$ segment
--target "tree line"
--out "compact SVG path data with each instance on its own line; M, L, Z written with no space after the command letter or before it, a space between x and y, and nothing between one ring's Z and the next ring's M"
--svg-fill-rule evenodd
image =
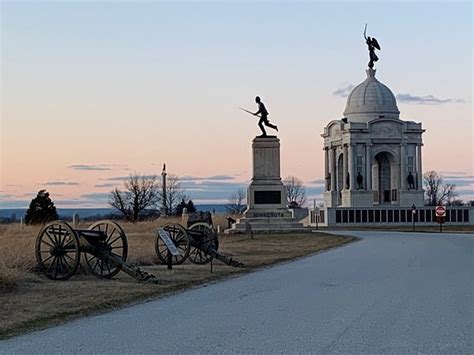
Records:
M124 219L134 222L144 217L181 215L185 208L189 214L196 211L193 201L186 195L178 176L173 174L168 175L164 189L160 178L155 175L146 175L134 173L125 180L122 188L115 188L110 192L109 205L120 213ZM430 206L444 205L451 206L459 206L465 204L458 197L455 184L445 183L441 174L435 171L428 171L423 176L423 184L425 192L425 205ZM31 202L25 216L25 223L30 224L44 223L59 218L56 208L47 190L40 190L37 195ZM287 208L294 208L305 207L307 201L306 188L301 180L294 176L289 176L282 181L287 189ZM227 212L234 215L242 215L247 207L247 197L245 188L240 188L231 194L225 207Z

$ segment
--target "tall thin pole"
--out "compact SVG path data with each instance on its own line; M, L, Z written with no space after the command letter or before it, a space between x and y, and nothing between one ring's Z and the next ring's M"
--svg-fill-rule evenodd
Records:
M167 214L167 205L166 186L166 178L167 174L166 169L166 165L164 162L163 166L162 173L161 172L162 178L162 215L166 216Z

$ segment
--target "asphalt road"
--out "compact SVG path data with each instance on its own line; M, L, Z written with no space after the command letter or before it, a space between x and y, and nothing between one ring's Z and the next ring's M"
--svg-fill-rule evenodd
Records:
M103 315L84 318L67 324L0 342L0 353L204 353L324 353L473 354L473 315L474 235L379 232L350 232L365 239L331 251L226 281Z

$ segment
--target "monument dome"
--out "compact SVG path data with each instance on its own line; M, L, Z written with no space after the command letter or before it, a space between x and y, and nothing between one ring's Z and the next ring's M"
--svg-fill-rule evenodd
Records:
M392 118L399 119L399 110L397 106L396 99L391 90L385 85L378 81L375 77L376 70L370 68L366 70L367 76L366 80L365 80L354 88L348 97L346 107L343 114L349 122L368 122L374 119L381 118Z

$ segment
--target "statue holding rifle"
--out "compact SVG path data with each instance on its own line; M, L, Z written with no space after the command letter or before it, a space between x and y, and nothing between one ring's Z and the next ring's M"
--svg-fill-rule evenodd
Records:
M259 96L258 95L255 99L255 100L258 106L258 110L254 113L245 109L241 108L244 111L253 115L261 117L258 123L258 124L263 134L259 137L266 137L267 135L264 125L271 128L276 130L278 133L278 126L274 125L269 122L268 117L269 114L265 106L261 100Z
M381 49L379 44L375 38L373 38L366 36L367 23L365 26L364 33L364 37L368 46L369 54L369 60L368 67L372 69L374 66L374 62L378 61L378 59L379 59L375 53L375 49L379 50Z

